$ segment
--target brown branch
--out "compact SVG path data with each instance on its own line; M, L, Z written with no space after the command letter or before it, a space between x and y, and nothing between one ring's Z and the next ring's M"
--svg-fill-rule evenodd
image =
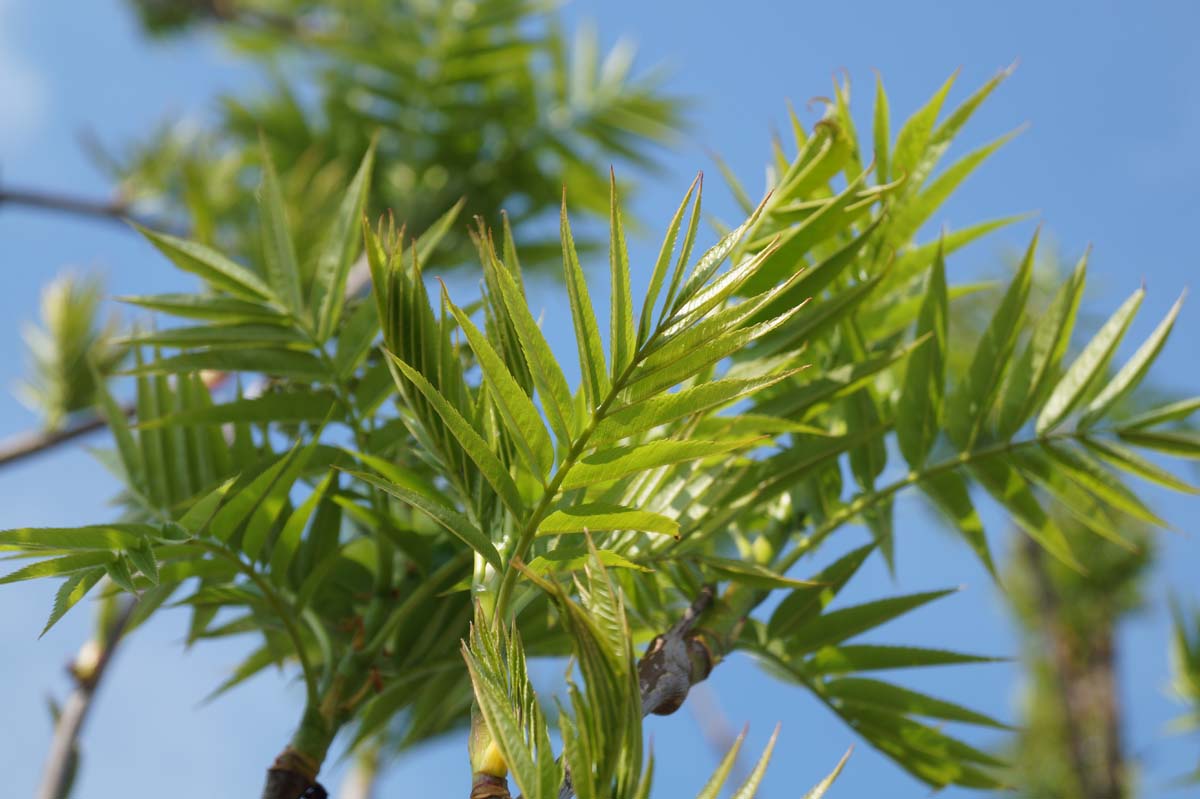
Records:
M124 225L132 222L145 227L182 236L186 232L180 225L169 223L164 220L140 216L134 213L130 203L119 199L100 201L40 190L7 188L0 190L0 206L9 205L53 212Z
M54 737L35 799L62 799L66 794L74 777L80 733L96 693L110 663L129 626L137 603L135 599L129 599L122 607L110 625L84 647L71 670L76 683L76 688L59 714L55 726ZM97 645L100 652L94 652Z
M42 430L22 432L0 441L0 468L29 458L94 432L105 429L108 425L108 421L93 411L78 414L64 427L52 430ZM135 406L131 403L121 408L129 418L135 414Z

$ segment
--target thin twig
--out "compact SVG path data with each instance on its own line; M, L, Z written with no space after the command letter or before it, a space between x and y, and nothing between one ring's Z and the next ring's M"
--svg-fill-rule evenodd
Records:
M119 224L126 226L132 221L144 227L179 235L186 232L180 225L163 220L138 215L133 210L130 203L120 199L100 201L47 191L31 189L1 188L0 193L0 206L9 205L55 212Z
M127 630L137 604L136 599L130 599L124 605L108 629L101 632L101 650L93 668L86 672L75 670L76 688L61 711L56 722L54 737L35 799L62 799L73 778L79 736L103 676Z
M21 461L94 432L105 429L108 425L108 421L93 411L78 414L64 427L52 430L39 430L22 432L0 441L0 468ZM121 408L128 417L132 417L136 407L130 402Z

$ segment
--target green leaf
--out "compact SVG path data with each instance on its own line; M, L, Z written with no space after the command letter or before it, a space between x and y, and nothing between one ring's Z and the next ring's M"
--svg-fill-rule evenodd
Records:
M365 205L369 192L377 141L372 140L327 232L318 257L313 278L310 303L319 342L327 340L336 328L345 302L345 287L352 263L358 251Z
M56 594L52 610L39 638L45 635L66 613L72 607L80 601L105 574L105 568L99 567L74 573L63 582Z
M1093 439L1084 439L1083 442L1089 449L1111 465L1126 472L1135 474L1145 479L1182 493L1200 494L1200 488L1177 477L1124 447L1112 442Z
M614 172L610 168L610 288L611 292L610 313L610 348L612 356L612 380L617 381L631 361L638 343L635 334L630 283L630 268Z
M463 311L451 302L443 286L444 301L466 336L476 356L499 413L524 459L537 478L542 481L553 466L553 444L531 399L516 381L501 357Z
M949 521L972 549L992 576L996 578L996 571L980 516L971 501L967 482L959 472L951 471L929 477L921 481L920 488Z
M918 347L909 360L903 387L896 411L896 428L898 444L906 460L915 470L922 466L941 428L942 401L945 381L945 362L948 309L944 259L940 253L934 264L914 332L917 338L928 336L929 340L922 346Z
M1200 458L1200 437L1194 431L1155 431L1131 429L1119 431L1118 435L1123 441L1140 447L1162 452L1166 454L1184 458L1195 459Z
M848 760L853 748L850 748L842 757L832 772L806 793L804 799L822 799L822 798L840 774Z
M683 441L661 440L638 445L617 447L592 453L582 458L567 472L561 486L564 491L615 480L650 469L696 459L744 449L760 439L752 439L725 441Z
M105 565L106 572L110 580L116 585L129 593L138 594L128 563L123 556L118 556L109 560Z
M94 365L90 365L97 390L97 397L105 419L113 433L122 464L130 485L138 492L146 493L145 472L140 450L130 431L127 412L117 402L108 389L107 383L96 369Z
M685 236L685 244L694 240L694 234L699 221L703 186L703 176L699 173L689 187L670 222L654 266L639 321L638 336L639 346L647 340L651 330L653 311L664 282L680 227L690 199L695 192L696 197L692 207L688 230ZM690 246L684 246L681 251L668 293L663 304L663 316L668 311L682 274L685 258L683 250L689 250Z
M1058 426L1081 400L1085 391L1108 362L1137 311L1145 295L1144 289L1137 289L1106 322L1100 330L1091 340L1058 382L1038 417L1036 424L1036 433L1040 436Z
M492 260L491 267L500 288L503 301L515 330L549 424L561 441L566 442L572 439L573 407L569 388L558 362L535 319L530 312L527 301L517 280L505 265Z
M210 284L246 299L262 301L278 301L268 286L254 273L205 245L154 232L135 225L145 237L180 269L199 276Z
M955 589L944 590L904 595L866 603L826 613L808 623L786 641L786 647L790 653L801 654L839 643L883 624L930 602L953 593Z
M589 502L571 506L558 508L546 516L539 525L537 535L625 530L635 530L679 538L679 524L674 520L656 513L603 502Z
M957 704L939 699L886 682L862 678L841 678L824 683L823 693L846 704L867 706L894 713L916 715L932 718L1004 729L1012 728L988 716Z
M104 566L115 560L118 556L112 552L104 551L96 551L73 554L29 564L0 578L0 584L13 583L31 579L60 576L89 569L98 566Z
M1173 305L1165 317L1146 340L1100 393L1095 397L1082 414L1079 423L1081 427L1086 427L1103 418L1113 405L1136 387L1141 381L1166 342L1186 296L1186 290Z
M1070 567L1082 573L1084 569L1071 551L1066 538L1059 526L1043 509L1024 478L1015 467L1005 460L997 457L977 460L972 466L972 472L988 492L1010 512L1017 525L1051 554Z
M1000 662L995 658L964 654L947 650L894 646L868 645L845 645L837 647L827 647L820 650L806 662L806 668L820 674L834 674L910 668L924 668L934 666L976 664Z
M1004 374L1004 368L1009 362L1019 334L1031 282L1038 237L1036 233L1026 252L1018 271L977 346L968 372L950 397L946 415L946 429L952 441L961 448L971 448L997 397Z
M1126 486L1110 472L1092 459L1069 449L1051 444L1042 446L1043 451L1056 461L1056 468L1073 482L1094 494L1108 505L1148 524L1158 527L1167 527L1166 523L1156 515Z
M540 575L551 573L563 573L583 570L588 564L593 554L586 547L559 547L535 558L526 565L530 572ZM652 569L632 561L617 552L609 550L595 550L594 555L606 567L629 569L644 573L652 573Z
M876 548L876 544L872 543L853 550L840 558L813 577L810 584L798 588L785 596L772 614L768 626L771 637L786 638L799 632L803 625L820 613L835 597Z
M998 435L1008 440L1025 424L1029 415L1043 397L1052 374L1057 368L1068 345L1085 284L1087 259L1086 253L1080 260L1070 278L1064 283L1043 315L1038 319L1029 342L1011 371L1005 386L996 424Z
M744 742L747 730L744 730L738 735L697 797L697 799L717 799L722 788L736 764L741 747Z
M134 345L150 345L186 348L213 346L277 345L281 347L290 347L307 344L305 340L297 331L290 328L267 324L221 324L171 328L167 330L139 333L122 340L123 343Z
M160 428L178 425L207 425L246 422L260 424L298 422L320 422L328 417L336 401L332 394L295 391L284 393L271 393L248 399L238 399L226 403L190 408L157 418L140 420L137 426L139 430Z
M268 279L274 293L288 309L298 316L302 312L301 278L286 213L285 203L265 137L260 135L260 156L263 175L259 201L261 232Z
M609 382L603 350L596 320L589 295L585 276L579 262L567 214L564 194L560 220L564 270L577 344L585 398L589 412L598 407L609 392Z
M236 486L226 501L212 517L207 528L208 534L222 541L229 541L248 520L262 501L268 494L288 465L299 446L298 442L286 455L277 458L249 481L240 486Z
M125 550L139 546L143 535L153 535L156 531L153 526L140 524L114 524L67 528L22 528L0 531L0 548L18 548L26 550L52 549L57 550Z
M946 97L957 76L957 72L947 80L927 103L907 120L899 131L894 149L892 174L897 177L903 176L912 181L910 191L915 191L923 181L924 176L919 168L926 155L930 142L930 137Z
M491 540L465 516L430 500L422 495L363 472L348 471L347 473L374 486L419 510L478 553L491 565L499 571L503 571L503 563Z
M712 555L697 555L696 560L722 577L734 583L764 590L784 589L801 587L816 588L816 583L809 581L789 578L762 565L752 562L719 557Z
M126 554L133 566L154 585L159 585L159 572L157 559L148 539L142 542L141 546L128 550Z
M312 354L284 349L209 348L205 350L185 353L156 360L129 370L125 374L138 375L169 373L187 373L205 370L233 372L253 372L290 378L303 382L310 382L330 379L329 371L323 362Z
M881 75L877 71L873 122L874 144L874 156L877 184L888 183L889 165L890 119L890 111L888 99L884 89Z
M417 239L415 246L418 262L423 263L427 261L445 236L452 228L459 214L466 203L466 198L459 200L444 213L423 233Z
M707 412L758 392L794 375L796 370L751 379L726 379L703 383L671 394L652 398L624 406L609 412L596 428L590 440L593 445L609 443L640 433L682 418Z
M296 509L290 515L273 546L270 558L270 573L276 581L282 583L286 581L287 572L299 547L304 530L317 507L326 495L336 473L331 470Z
M520 494L507 469L472 425L418 372L389 351L388 358L427 400L466 453L479 469L484 478L514 515L520 517L524 507Z
M733 795L731 799L752 799L756 796L770 759L778 737L780 727L777 725L757 763L744 783Z
M1182 400L1152 409L1128 419L1122 420L1119 427L1120 430L1134 430L1184 420L1200 409L1200 396L1188 399Z

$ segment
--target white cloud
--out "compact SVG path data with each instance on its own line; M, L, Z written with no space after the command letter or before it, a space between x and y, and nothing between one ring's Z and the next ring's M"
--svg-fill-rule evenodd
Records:
M48 95L43 77L29 62L21 50L19 42L14 40L13 31L16 27L14 3L9 0L0 0L0 147L5 155L12 156L12 150L17 149L32 139L46 117Z

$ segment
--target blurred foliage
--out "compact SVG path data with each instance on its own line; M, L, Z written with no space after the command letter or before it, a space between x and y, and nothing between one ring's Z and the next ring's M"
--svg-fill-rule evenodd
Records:
M1177 700L1188 709L1172 723L1172 731L1191 734L1194 741L1200 728L1200 611L1194 606L1186 607L1180 600L1172 602L1173 622L1174 626L1171 653L1173 671L1172 690ZM1194 771L1180 780L1186 784L1200 784L1200 763Z
M103 309L105 295L103 283L99 279L66 272L47 284L42 292L40 321L25 325L24 336L30 360L30 376L18 385L17 394L27 406L42 416L44 426L51 430L59 428L72 413L95 407L97 386L96 375L110 375L128 352L118 339L121 327L116 315L105 316Z
M478 215L495 225L503 208L523 242L528 267L544 266L558 249L555 240L537 240L530 224L558 205L565 184L570 186L573 208L603 214L607 207L609 164L653 168L656 146L673 141L682 122L683 102L664 93L660 72L633 73L634 49L625 41L602 53L595 32L584 27L573 38L564 33L549 3L527 0L320 0L210 0L141 0L136 4L149 31L180 36L198 26L215 33L263 76L258 88L223 97L213 123L169 125L139 144L110 151L95 145L96 155L120 183L122 195L139 207L184 220L194 239L232 251L260 266L254 193L262 170L257 145L261 134L280 173L303 268L334 210L327 204L375 139L379 155L367 207L373 213L390 212L415 230L424 230L449 207L465 197L465 219ZM438 254L440 266L462 265L471 251L466 236L456 229Z

